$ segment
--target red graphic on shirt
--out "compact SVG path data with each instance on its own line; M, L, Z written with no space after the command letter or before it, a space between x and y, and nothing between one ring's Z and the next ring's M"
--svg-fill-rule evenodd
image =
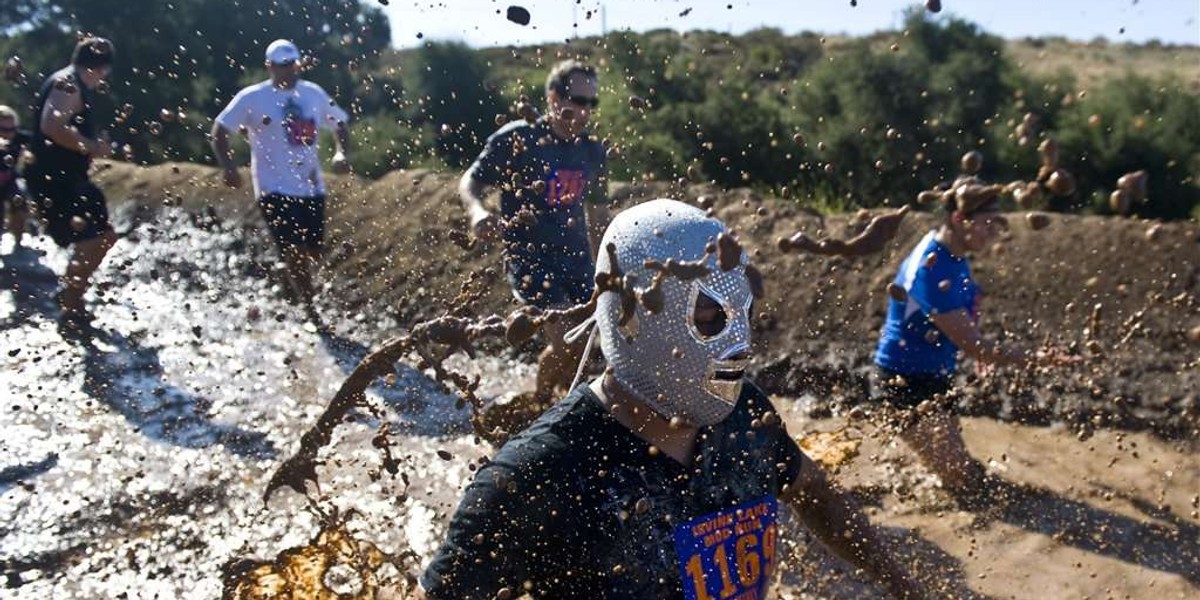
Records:
M557 170L547 182L547 203L548 207L569 206L582 199L586 183L585 172L576 170Z
M316 120L304 117L302 109L293 99L289 99L284 108L284 116L283 123L289 144L295 146L301 145L310 146L316 142L318 133Z

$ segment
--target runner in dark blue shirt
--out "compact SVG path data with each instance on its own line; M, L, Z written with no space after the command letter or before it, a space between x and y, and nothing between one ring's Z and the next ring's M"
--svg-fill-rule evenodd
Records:
M592 291L593 260L599 235L609 221L605 148L584 129L598 102L598 85L595 68L575 61L565 61L552 68L545 85L548 114L531 123L523 120L507 124L488 138L483 152L462 178L459 192L476 237L487 242L501 236L504 244L505 270L515 296L523 303L542 308L559 308L586 302ZM534 404L549 402L557 388L568 385L580 356L581 344L566 344L561 337L574 323L550 323L543 331L549 345L540 355ZM481 199L487 186L501 188L500 219L485 208Z
M988 248L999 232L1007 228L996 193L982 193L983 186L966 180L944 194L947 217L944 223L924 236L902 263L894 281L887 314L875 355L877 370L873 392L876 400L907 410L950 391L959 351L979 362L994 365L1067 365L1079 360L1058 349L1035 351L984 341L979 326L979 289L972 277L967 254ZM935 404L900 435L927 466L940 476L943 485L967 506L986 500L986 479L983 467L966 450L958 420L947 408ZM977 188L961 194L957 189L966 184Z
M18 180L18 168L23 153L28 147L30 139L29 134L18 129L19 121L17 113L9 106L0 106L0 223L7 223L7 229L14 239L14 251L21 246L29 211Z

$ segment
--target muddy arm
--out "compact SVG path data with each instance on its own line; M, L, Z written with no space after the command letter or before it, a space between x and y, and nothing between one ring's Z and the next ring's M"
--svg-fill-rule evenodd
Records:
M828 480L822 469L806 456L803 456L799 473L783 498L813 533L837 555L865 571L896 598L922 598L920 587L899 561L891 543L883 538L852 499Z

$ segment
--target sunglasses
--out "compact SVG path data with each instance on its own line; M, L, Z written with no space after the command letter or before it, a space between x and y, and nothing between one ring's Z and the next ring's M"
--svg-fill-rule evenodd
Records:
M594 109L598 107L600 102L599 98L594 96L580 96L574 95L567 98L569 102L574 105Z

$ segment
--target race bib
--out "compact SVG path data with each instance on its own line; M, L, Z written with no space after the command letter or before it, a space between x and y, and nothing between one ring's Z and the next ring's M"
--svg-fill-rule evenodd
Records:
M774 570L778 530L776 498L769 497L746 503L687 522L676 527L674 537L685 597L689 600L757 600L765 597Z

